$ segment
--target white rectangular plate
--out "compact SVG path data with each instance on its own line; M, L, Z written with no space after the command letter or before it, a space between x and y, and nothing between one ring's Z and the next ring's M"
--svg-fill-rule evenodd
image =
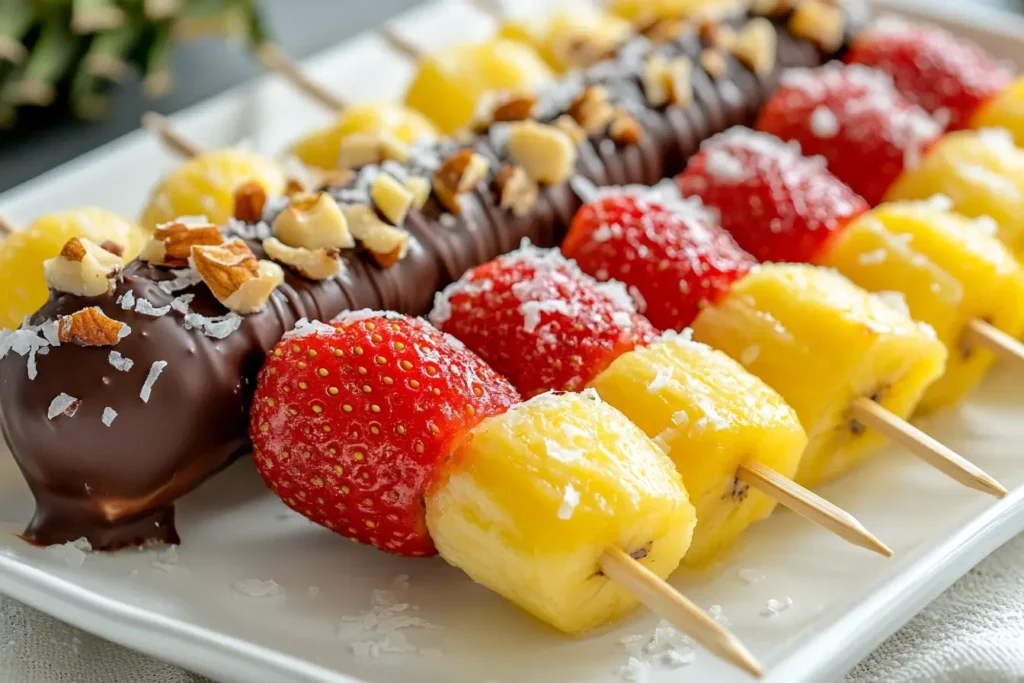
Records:
M621 640L632 635L649 636L658 620L643 614L608 631L575 641L559 636L438 560L407 561L351 544L295 516L266 491L249 461L242 461L180 502L178 518L184 544L176 553L153 549L83 557L30 547L16 538L32 512L32 499L7 451L0 449L0 591L98 635L224 681L424 683L537 682L563 683L617 681L629 655ZM706 608L718 604L734 630L769 669L768 680L780 683L833 679L840 676L963 573L1024 528L1024 475L1019 444L1024 440L1019 391L1024 374L1002 370L966 403L922 424L928 431L969 457L1013 490L1000 502L957 486L897 449L886 453L822 493L858 516L897 552L891 561L851 547L784 511L747 533L736 551L708 574L677 574L672 583ZM136 133L0 198L3 210L21 222L52 209L95 202L128 212L137 211L146 189L173 163L148 136ZM279 149L290 135L324 117L271 78L175 117L180 128L207 145L234 144L243 133L262 149ZM369 37L348 44L312 62L311 70L352 98L396 96L410 69ZM402 24L428 44L485 34L490 24L482 17L453 21L456 5L423 7ZM953 18L945 23L1004 57L1024 62L1024 31L1019 20L1001 17L973 25ZM688 666L673 669L656 660L646 681L747 681L744 675L699 652ZM793 605L776 616L762 616L767 601L790 599ZM281 586L271 595L256 597L253 593L271 579ZM380 632L404 622L398 637ZM352 622L376 604L376 616Z

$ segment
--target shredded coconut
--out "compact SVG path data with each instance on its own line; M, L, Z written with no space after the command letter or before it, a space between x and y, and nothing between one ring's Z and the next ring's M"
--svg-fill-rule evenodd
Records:
M540 325L542 313L556 313L561 314L567 317L572 317L573 311L568 302L561 300L547 300L545 301L527 301L522 303L519 308L524 317L523 324L524 330L528 333L533 333Z
M563 498L557 513L558 519L567 520L571 518L576 508L580 501L580 494L569 482L564 491Z
M202 282L200 275L194 270L189 267L184 269L171 269L171 274L175 276L172 280L162 281L158 283L158 287L167 294L173 294L178 291L194 286Z
M115 301L118 303L124 311L132 310L135 305L135 299L133 291L128 290Z
M68 417L74 417L81 404L81 400L62 392L52 400L49 406L47 414L48 419L52 420L61 415Z
M675 669L692 664L697 659L693 641L680 633L666 621L661 621L650 633L627 636L619 641L627 651L628 660L618 673L623 680L636 682L645 681L655 666L661 669Z
M305 318L301 318L296 324L293 330L286 332L282 339L290 339L321 334L331 336L337 333L336 329L330 325L317 320L311 321Z
M641 292L636 286L630 285L627 290L629 294L635 303L636 310L641 313L645 312L647 309L647 303Z
M134 361L124 356L116 350L111 350L108 359L110 365L119 371L123 372L127 372L131 370L134 364Z
M149 373L140 393L140 397L144 403L148 403L152 392L153 387L163 371L169 364L165 361L155 361L151 367Z
M662 367L658 369L656 375L649 384L647 388L648 392L653 393L658 392L669 384L673 380L673 375L670 369Z
M222 316L211 317L203 316L194 312L187 312L184 318L185 329L198 329L205 335L215 339L224 339L238 329L242 322L242 317L236 313L232 312Z
M285 589L273 580L263 580L251 578L249 579L237 580L232 583L232 588L239 593L254 598L272 598L284 595Z
M433 657L440 656L440 652L434 649L418 648L410 643L405 631L409 629L433 629L440 628L419 617L410 615L419 608L403 600L409 588L408 575L399 575L392 583L390 589L371 591L371 608L360 615L341 617L339 629L342 636L353 632L360 635L369 633L376 637L372 640L361 640L348 645L356 656L376 658L385 653L417 653L423 656Z
M840 125L838 120L834 113L826 106L818 106L812 113L810 120L812 133L818 138L823 139L828 139L834 137L839 131Z
M155 317L161 317L169 313L171 309L170 305L166 305L158 308L153 306L152 303L145 299L141 298L136 300L135 311L140 314Z
M47 547L47 551L57 559L62 561L69 567L74 568L78 568L82 567L87 557L87 553L91 553L93 549L89 541L85 537L62 544L51 545Z
M0 359L4 358L8 353L13 352L27 358L27 371L29 379L33 380L38 376L38 372L36 363L37 355L47 355L51 346L59 346L60 342L57 338L57 321L48 321L38 325L31 325L29 317L26 317L21 327L16 330L3 330L0 334Z
M792 598L787 596L780 600L778 599L769 599L764 608L760 611L760 615L767 618L774 617L787 610L792 606L793 602Z
M880 300L893 309L910 318L910 311L906 300L902 292L892 291L882 291L875 294Z
M117 411L110 407L105 407L101 419L105 426L110 427L111 425L118 415Z

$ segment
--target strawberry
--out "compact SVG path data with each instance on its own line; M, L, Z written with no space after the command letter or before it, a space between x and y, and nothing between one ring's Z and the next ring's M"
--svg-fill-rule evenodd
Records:
M741 128L734 128L705 142L677 180L682 194L697 197L708 207L718 211L720 223L739 244L759 261L815 263L829 239L855 217L868 209L867 203L829 172L820 158L804 158L796 145L784 143L775 137Z
M636 313L632 301L621 284L599 284L554 250L543 250L527 246L474 269L438 295L430 321L455 336L508 378L525 397L552 390L580 391L620 355L654 339L658 334L648 321Z
M601 280L615 279L625 283L642 303L641 311L657 328L679 330L689 325L706 302L714 302L727 292L732 283L747 272L755 261L697 205L682 201L662 202L624 193L609 195L584 206L577 214L562 248L565 255L576 260L582 270Z
M981 104L1003 90L1013 78L1013 71L970 41L962 40L935 26L918 25L893 17L885 17L856 38L845 61L880 70L891 77L897 90L909 101L920 106L940 119L948 119L948 129L955 130L970 127L970 119Z
M302 325L275 346L260 373L251 414L251 435L256 465L270 488L290 507L315 522L352 539L398 555L427 556L436 552L425 523L423 499L459 438L488 416L500 414L520 400L514 389L476 356L425 322L392 314L363 311L344 315L330 325L317 323Z
M879 72L857 65L831 64L814 70L797 69L786 72L780 86L764 107L757 123L758 129L784 139L798 142L805 155L823 155L830 171L872 205L880 204L888 189L905 168L913 168L923 152L940 134L940 127L920 108L907 102L893 87L888 77Z

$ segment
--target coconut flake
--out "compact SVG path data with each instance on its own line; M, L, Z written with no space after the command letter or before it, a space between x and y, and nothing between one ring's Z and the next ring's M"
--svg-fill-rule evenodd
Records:
M571 483L566 485L560 506L557 513L558 519L567 520L571 518L576 508L580 501L580 494Z
M68 567L77 568L82 567L87 557L87 553L91 553L93 549L91 544L86 538L82 537L74 541L70 541L63 544L57 544L48 546L47 551L56 558L64 562Z
M673 375L670 369L662 367L658 369L656 375L648 385L647 391L651 393L655 393L666 387L673 380Z
M239 593L254 598L272 598L284 595L285 589L276 582L272 580L263 580L252 578L249 579L237 580L232 583L232 588Z
M109 364L119 371L123 372L127 372L131 370L134 364L134 361L124 356L116 350L112 350L108 357Z
M117 298L116 302L125 311L131 310L135 305L135 299L133 291L129 290Z
M545 301L527 301L522 303L518 309L524 318L523 323L524 330L528 333L533 333L540 325L542 313L554 313L563 315L567 317L571 317L573 313L572 308L568 302L561 300L547 300Z
M283 340L317 335L321 334L331 336L337 334L337 330L333 327L321 321L315 320L311 321L305 318L303 318L298 321L293 329L285 333Z
M222 316L211 317L203 316L194 312L185 313L184 321L186 329L198 329L205 335L215 339L223 339L236 331L241 325L242 317L236 313L232 312Z
M833 138L839 132L840 126L838 119L832 111L827 106L818 106L812 113L810 119L812 133L818 138L823 139Z
M62 392L53 399L49 406L47 414L48 419L52 420L61 415L68 417L74 417L81 404L81 400Z
M118 415L117 411L110 407L105 407L101 419L105 426L110 427L111 425Z
M173 294L177 292L199 284L202 280L198 272L190 268L173 269L169 272L175 276L173 279L159 282L157 286L163 291L168 294Z
M140 314L155 317L161 317L169 313L171 309L170 305L166 305L158 308L153 306L153 304L144 298L138 298L135 304L135 311Z
M140 397L144 403L148 403L152 392L153 387L163 371L169 364L165 361L155 361L151 367L149 373L140 393Z
M792 598L787 596L780 600L772 598L768 600L765 606L760 612L760 616L767 618L774 617L787 610L792 606L793 602Z

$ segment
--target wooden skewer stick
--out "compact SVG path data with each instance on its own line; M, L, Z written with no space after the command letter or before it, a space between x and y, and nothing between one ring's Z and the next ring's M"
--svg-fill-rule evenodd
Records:
M739 480L764 493L783 506L814 523L818 524L852 544L872 551L887 557L892 557L893 551L864 527L855 517L846 511L761 463L751 462L740 466L737 476Z
M974 343L991 351L999 357L1007 361L1019 363L1024 361L1024 343L1016 339L982 319L974 319L969 324L967 333Z
M142 125L157 134L168 148L185 158L191 158L203 152L201 146L185 137L174 129L166 118L154 112L146 112L142 118Z
M906 448L923 460L956 481L966 486L1001 498L1007 494L1007 490L987 473L952 450L870 399L861 397L854 402L852 408L852 415L854 419L869 428L875 429Z
M1 214L0 215L0 239L17 231L16 225L7 217Z
M599 563L604 574L630 591L646 606L669 622L681 632L692 638L713 654L737 666L759 678L763 676L763 669L756 659L732 633L712 619L709 615L620 548L607 548L600 557Z
M339 112L346 108L346 102L326 87L316 82L308 76L274 43L265 43L258 48L257 57L263 66L285 78L290 84L331 110Z
M423 50L415 45L410 41L397 33L394 29L384 27L379 31L379 35L389 47L411 61L418 61L424 54Z

